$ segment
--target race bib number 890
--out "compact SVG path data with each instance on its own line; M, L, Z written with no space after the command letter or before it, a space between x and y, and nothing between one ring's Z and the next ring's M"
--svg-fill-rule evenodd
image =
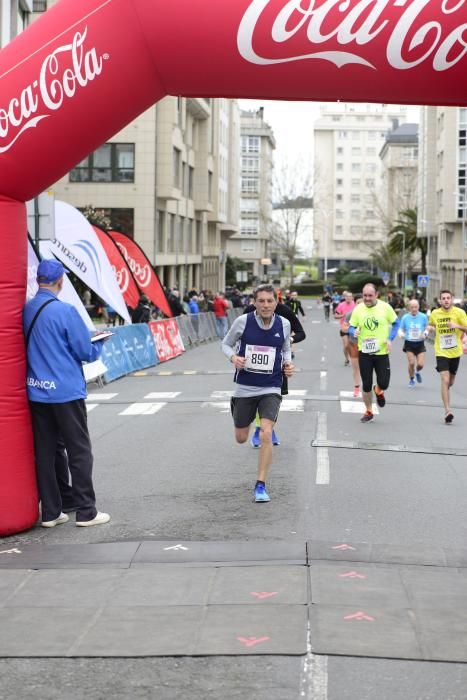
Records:
M272 374L273 372L276 355L276 351L275 347L263 346L246 345L245 352L246 361L245 368L246 371L268 374Z

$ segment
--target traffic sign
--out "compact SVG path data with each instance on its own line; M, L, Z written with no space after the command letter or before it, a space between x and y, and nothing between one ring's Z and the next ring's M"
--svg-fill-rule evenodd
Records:
M424 288L428 287L429 282L430 278L428 275L418 275L417 278L417 287L420 288Z
M389 282L390 280L390 274L387 272L383 272L382 275L382 280L386 287Z

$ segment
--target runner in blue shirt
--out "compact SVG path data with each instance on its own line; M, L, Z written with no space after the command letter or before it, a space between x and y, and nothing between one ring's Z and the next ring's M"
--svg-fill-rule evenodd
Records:
M416 300L412 300L407 304L408 312L402 318L399 333L399 335L405 339L403 350L407 354L409 379L409 387L415 387L415 378L419 384L423 381L421 373L424 367L426 348L424 342L428 334L427 329L428 323L428 319L426 315L419 311L419 302Z

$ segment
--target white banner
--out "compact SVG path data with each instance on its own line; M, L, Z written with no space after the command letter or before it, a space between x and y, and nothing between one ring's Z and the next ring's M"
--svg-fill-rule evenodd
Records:
M90 331L95 331L96 329L85 307L67 276L65 274L63 288L59 295L59 299L74 306ZM37 269L39 262L33 247L28 240L28 274L26 300L30 299L36 294L38 287L36 279L37 275ZM51 241L41 241L40 248L42 258L54 258L51 248Z
M104 301L129 323L132 323L124 300L108 258L95 232L85 217L75 208L67 203L55 200L55 238L51 243L51 249L56 257L72 272L78 277Z

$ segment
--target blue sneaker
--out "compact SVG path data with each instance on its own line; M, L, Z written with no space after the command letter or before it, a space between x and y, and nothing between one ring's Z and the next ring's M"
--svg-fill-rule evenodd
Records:
M274 430L272 432L272 442L273 446L277 446L280 445L280 441L277 436Z
M261 446L260 433L260 428L257 427L254 432L254 433L251 438L250 442L252 447L255 448L260 448Z
M416 372L415 375L416 379L418 383L422 383L422 376L420 372Z
M415 382L414 378L411 378L409 381L409 387L413 387L415 386Z
M254 501L258 503L261 502L269 502L270 498L266 490L265 485L261 483L257 483L254 490Z

